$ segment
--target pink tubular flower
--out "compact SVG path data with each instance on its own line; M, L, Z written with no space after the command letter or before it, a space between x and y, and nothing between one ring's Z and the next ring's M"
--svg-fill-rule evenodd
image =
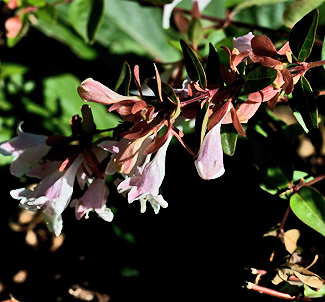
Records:
M223 175L225 171L223 163L223 152L220 133L221 125L228 114L232 107L231 102L227 102L229 103L224 105L226 110L218 123L211 128L204 138L201 148L199 152L198 156L194 162L198 173L202 179L208 180L217 178Z
M86 102L90 101L91 102L99 103L107 105L110 105L121 101L134 99L137 100L139 99L137 97L123 96L115 92L99 82L92 79L88 78L81 83L78 87L77 90L81 98Z
M37 165L37 164L49 151L52 148L46 144L47 136L39 135L23 132L21 128L22 123L20 123L17 130L18 136L8 141L4 142L0 144L0 154L7 156L14 156L13 160L10 167L10 170L13 175L20 177L25 174L28 170Z
M142 213L146 211L146 202L149 202L153 208L155 213L159 212L160 207L166 208L168 205L167 203L161 195L159 195L159 189L161 185L165 175L165 160L166 156L167 148L172 137L171 134L168 139L165 143L157 152L152 161L148 163L149 155L143 164L138 170L135 175L127 178L119 184L118 189L117 187L119 193L128 192L128 198L129 204L135 200L140 200L141 210Z
M111 222L113 218L113 214L109 208L105 205L109 191L105 183L105 179L101 178L95 178L92 182L87 190L84 194L80 199L76 199L71 202L71 207L75 207L75 211L76 217L79 221L86 213L86 218L88 218L88 213L91 211L95 211L100 217L106 221Z
M62 172L56 171L56 173L50 174L40 181L33 191L24 188L10 191L12 198L20 200L21 206L29 210L34 211L41 209L44 214L44 218L50 231L54 231L55 235L59 236L61 232L63 224L61 215L70 202L73 191L73 187L77 172L83 160L83 156L79 154L66 171Z
M201 149L197 158L195 161L195 165L198 173L202 179L208 180L217 178L223 175L225 171L223 163L223 152L222 148L220 130L221 126L221 122L220 122L212 128L206 135L202 144Z
M239 50L239 52L247 51L252 51L251 42L251 41L254 36L251 31L249 33L243 36L241 36L237 38L233 38L233 48L235 48Z

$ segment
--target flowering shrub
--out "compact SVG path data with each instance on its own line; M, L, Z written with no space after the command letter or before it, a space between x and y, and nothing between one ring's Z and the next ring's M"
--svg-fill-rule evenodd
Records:
M47 136L25 132L23 120L19 123L16 136L0 143L0 153L5 156L13 156L9 171L16 177L24 176L39 179L37 184L10 191L11 197L17 200L22 208L32 211L41 211L49 231L59 237L64 225L61 215L67 207L73 207L78 221L94 212L105 221L112 222L115 213L110 207L110 191L107 185L108 181L114 182L117 192L123 195L129 203L140 202L140 212L145 212L149 203L156 215L172 201L165 200L161 188L165 175L169 146L173 141L186 150L198 174L202 179L210 181L223 176L227 169L224 163L224 154L231 156L235 153L238 139L245 139L250 143L254 165L260 174L259 184L261 189L288 201L288 209L281 223L272 234L285 244L288 254L286 261L273 272L261 270L251 270L258 276L254 282L248 282L247 288L281 298L292 299L304 294L300 288L295 293L278 291L267 286L296 281L304 284L306 289L321 290L324 280L317 274L296 260L298 234L284 231L284 226L290 210L304 223L325 237L325 200L321 192L312 187L324 178L324 174L314 174L309 171L303 172L297 169L286 152L286 144L304 133L309 135L314 141L319 137L320 118L316 102L316 95L307 79L307 72L313 68L319 68L325 64L324 60L309 61L316 38L319 15L318 9L312 9L293 25L286 41L281 40L274 44L269 36L256 30L232 38L232 45L216 47L210 40L204 49L200 46L206 35L202 26L202 10L209 4L194 1L189 19L183 15L175 15L175 26L188 35L181 37L176 47L181 51L181 59L166 82L159 60L152 64L155 76L142 81L140 76L141 66L136 65L132 68L125 61L116 88L110 88L95 79L87 78L71 90L77 89L78 94L83 103L80 116L77 112L70 118L70 134L54 133ZM72 23L77 33L88 43L94 42L102 21L101 12L104 8L104 2L100 1L95 5L93 1L64 1L72 7L69 12ZM46 1L39 1L39 5L18 7L18 1L7 1L7 8L17 13L6 20L7 37L13 47L19 40L12 40L19 36L26 20L35 12L41 25ZM112 126L98 127L92 111L93 103L101 104L108 111L107 118L118 117L119 123ZM284 106L297 121L294 125L287 125L279 121L274 112L278 106ZM81 2L90 9L88 28L76 23L76 12ZM168 28L170 14L177 11L178 1L168 1L164 8L164 27ZM183 129L188 122L194 125L188 133ZM226 28L230 19L216 27Z

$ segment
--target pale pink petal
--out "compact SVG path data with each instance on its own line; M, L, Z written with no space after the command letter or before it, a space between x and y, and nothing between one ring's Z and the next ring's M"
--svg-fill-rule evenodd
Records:
M79 85L77 90L81 98L86 102L90 101L91 102L101 103L102 104L109 105L125 100L138 99L137 97L123 96L115 92L99 82L94 80L90 78L89 78L85 80Z
M219 123L212 128L206 135L205 137L198 156L196 160L195 159L195 164L197 171L201 178L208 180L217 178L223 175L225 171L223 163L223 153L221 141L221 137L220 133L221 123Z
M251 41L254 36L251 31L249 33L243 36L241 36L237 38L233 38L233 48L235 48L239 50L239 52L248 51L246 50L250 51L252 50L251 45Z

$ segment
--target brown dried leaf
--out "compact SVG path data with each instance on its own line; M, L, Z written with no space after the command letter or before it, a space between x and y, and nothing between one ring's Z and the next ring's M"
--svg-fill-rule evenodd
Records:
M293 229L286 231L284 234L283 239L286 250L291 254L297 249L297 242L300 236L300 234L299 230L295 229Z
M301 266L297 264L290 264L291 270L292 268L293 273L298 279L309 287L313 289L318 290L321 288L324 283L322 278L316 274Z

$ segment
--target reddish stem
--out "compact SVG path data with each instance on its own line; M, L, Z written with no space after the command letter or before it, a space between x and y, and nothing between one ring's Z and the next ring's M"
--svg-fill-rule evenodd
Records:
M247 288L258 292L279 298L287 300L293 300L297 297L293 296L292 296L286 293L280 292L275 290L260 286L256 284L250 282L247 284Z

